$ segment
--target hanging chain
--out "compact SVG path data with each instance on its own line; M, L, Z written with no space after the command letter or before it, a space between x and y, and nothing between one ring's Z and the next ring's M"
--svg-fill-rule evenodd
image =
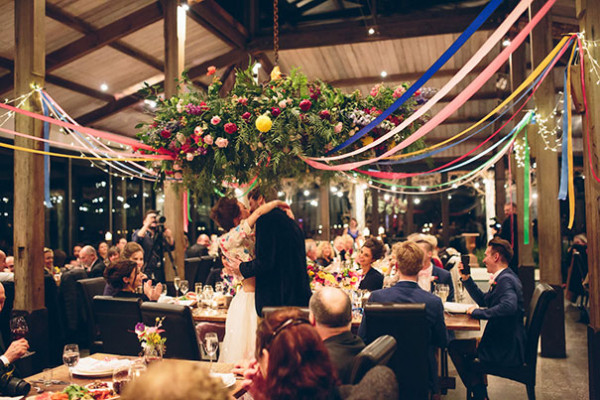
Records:
M275 65L278 65L278 61L279 57L278 53L279 51L279 27L278 4L278 0L274 0L273 5L273 33L274 49L274 53Z

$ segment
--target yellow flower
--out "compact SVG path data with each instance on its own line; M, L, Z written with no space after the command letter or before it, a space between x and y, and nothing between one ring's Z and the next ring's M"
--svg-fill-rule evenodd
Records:
M266 115L260 115L256 120L255 124L257 129L261 132L267 132L271 129L272 125L272 120Z
M361 141L364 146L366 146L372 143L375 140L370 136L366 136L362 138Z
M281 79L282 74L281 73L280 68L279 66L275 66L272 70L270 74L271 76L271 80L273 81Z
M352 283L356 283L358 279L356 278L358 277L352 277L351 279Z
M326 278L325 277L325 273L323 271L319 271L318 273L318 277L322 279Z

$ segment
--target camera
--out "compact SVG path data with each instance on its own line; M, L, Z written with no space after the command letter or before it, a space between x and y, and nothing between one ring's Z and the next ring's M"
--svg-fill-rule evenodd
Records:
M463 264L463 268L462 273L465 275L470 275L470 255L468 254L462 254L461 257L461 263Z
M166 217L161 215L157 215L157 223L160 224L164 224L166 221Z
M28 394L31 389L31 385L26 381L17 377L13 376L14 366L12 368L8 367L4 367L0 368L2 374L0 377L0 394L8 396L24 396Z

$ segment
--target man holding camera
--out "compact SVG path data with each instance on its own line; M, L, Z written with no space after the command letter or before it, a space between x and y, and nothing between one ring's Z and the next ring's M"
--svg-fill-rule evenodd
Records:
M0 365L0 369L4 369L1 367L6 367L13 363L20 358L28 351L29 347L27 340L23 338L18 340L13 341L10 345L6 350L1 336L0 337L0 351L4 351L0 358L2 365ZM6 299L4 286L0 282L0 312L3 308Z
M147 276L161 282L165 283L165 277L163 265L163 255L164 251L172 251L174 248L174 241L171 230L164 227L165 217L158 217L158 212L154 210L148 210L145 215L142 228L134 232L131 240L141 245L144 251L144 271Z

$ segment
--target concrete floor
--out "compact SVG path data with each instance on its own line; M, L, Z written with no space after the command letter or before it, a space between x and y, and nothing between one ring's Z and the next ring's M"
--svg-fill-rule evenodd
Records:
M537 371L536 400L557 400L561 399L578 400L589 400L588 377L587 334L587 325L577 322L580 316L579 310L568 304L565 310L567 358L563 359L556 359L544 358L538 355ZM527 395L525 385L502 378L488 376L488 392L491 400L502 400L507 399L514 400L527 399ZM450 390L446 396L442 396L443 399L452 400L466 400L466 390L450 361L450 376L456 376L456 390Z

